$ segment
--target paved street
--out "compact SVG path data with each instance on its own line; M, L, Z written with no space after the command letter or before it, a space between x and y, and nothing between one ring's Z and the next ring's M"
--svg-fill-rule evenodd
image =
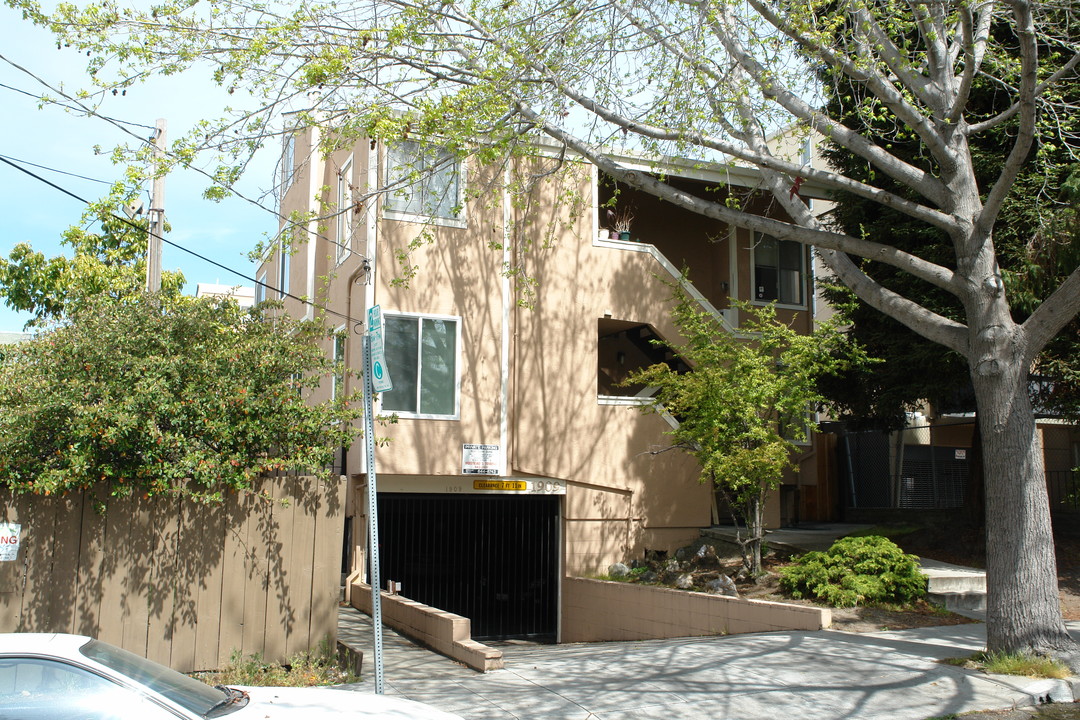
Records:
M921 719L953 713L1031 703L1035 694L1070 692L1065 683L990 676L935 663L938 659L968 654L984 647L983 625L977 624L858 635L836 631L771 633L640 642L561 645L502 644L507 669L482 675L416 646L392 631L384 631L387 693L427 702L471 720L609 720L757 718L843 719L870 718ZM368 617L346 611L348 631L365 651L363 689L374 689L371 629ZM1080 623L1070 627L1080 637Z

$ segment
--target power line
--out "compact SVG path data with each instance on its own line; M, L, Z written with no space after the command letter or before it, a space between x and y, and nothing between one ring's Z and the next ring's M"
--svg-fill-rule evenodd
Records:
M240 271L225 265L168 239L147 230L124 217L110 213L113 218L134 229L152 234L163 242L209 264L226 271L244 280L252 282L257 286L279 293L281 297L287 297L303 304L350 322L356 319L322 305L271 286L247 275ZM88 200L67 189L60 186L21 166L4 156L0 155L0 161L7 164L41 182L87 205L92 203Z
M56 173L111 186L113 183L106 181L65 171L10 156L0 155L0 158L4 159Z
M2 83L0 83L0 87L25 95L39 101L43 101L63 108L80 112L87 112L85 107L69 105L52 100L26 90ZM140 123L118 119L107 116L101 115L96 112L92 114L112 122L130 126L151 129L155 127ZM5 57L0 54L0 59L25 72L25 70ZM32 74L30 75L50 89L53 89Z
M101 114L59 89L55 88L43 79L28 69L0 54L0 59L20 71L28 75L49 90L68 100L73 105L69 105L53 100L45 99L23 90L3 86L31 96L46 100L52 104L102 119L114 125L122 132L131 136L143 144L152 145L151 141L120 125L128 125L155 130L157 127L119 120ZM185 167L198 173L209 179L215 185L222 187L235 196L267 212L272 212L260 202L237 191L233 188L222 186L212 174L193 165L185 164ZM325 238L327 241L350 254L357 254L348 246L335 239ZM168 156L175 159L175 155L166 150ZM339 208L338 213L348 212L348 210Z

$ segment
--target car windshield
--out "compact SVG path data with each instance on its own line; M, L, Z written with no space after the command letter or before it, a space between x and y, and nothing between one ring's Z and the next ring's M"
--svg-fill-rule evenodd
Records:
M192 678L127 651L96 640L91 640L79 649L82 654L151 689L186 709L204 717L210 710L228 697L224 692Z

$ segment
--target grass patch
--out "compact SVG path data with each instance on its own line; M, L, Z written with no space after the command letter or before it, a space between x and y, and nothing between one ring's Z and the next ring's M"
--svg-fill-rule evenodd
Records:
M1036 678L1044 678L1063 679L1071 676L1070 669L1063 663L1052 658L1024 654L996 653L980 652L968 657L948 658L940 661L945 664L997 674L1002 674Z
M210 685L227 685L301 687L332 685L357 682L360 678L341 668L335 658L313 653L300 653L290 658L284 665L276 662L267 662L258 654L244 656L235 650L228 664L219 670L193 673L192 676Z

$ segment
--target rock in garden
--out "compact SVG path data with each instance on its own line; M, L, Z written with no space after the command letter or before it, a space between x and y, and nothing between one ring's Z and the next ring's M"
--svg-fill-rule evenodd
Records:
M739 597L738 590L733 580L725 574L721 574L717 579L708 582L706 586L709 592L715 593L731 597Z
M629 576L630 571L628 566L620 562L611 565L608 569L608 576L612 578L624 578Z
M693 579L692 575L688 573L683 573L675 580L675 586L680 589L690 589L693 585Z

